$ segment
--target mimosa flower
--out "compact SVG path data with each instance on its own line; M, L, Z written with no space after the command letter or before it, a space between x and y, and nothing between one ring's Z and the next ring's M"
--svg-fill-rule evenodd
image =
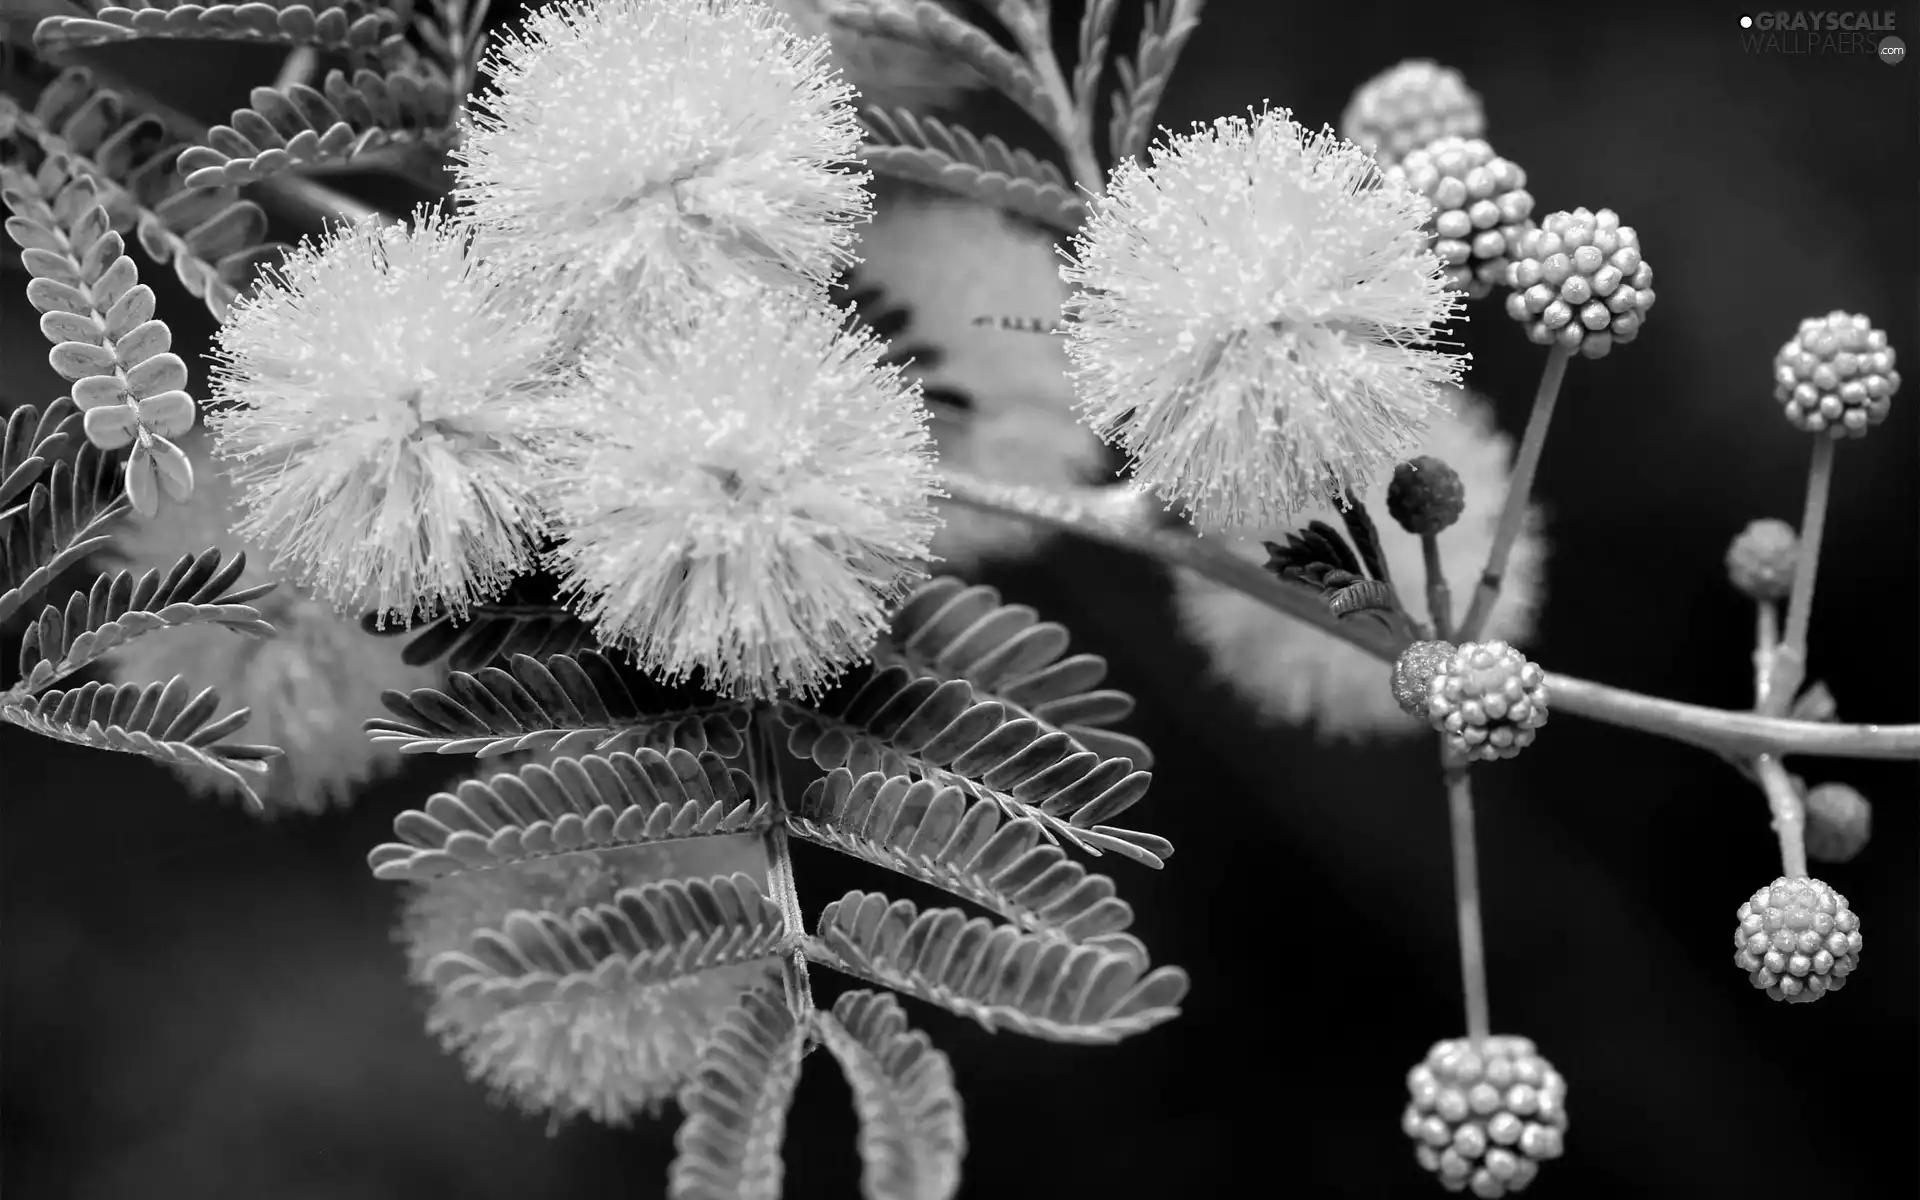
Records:
M880 362L884 348L870 334L846 332L845 315L808 292L742 285L699 298L584 367L587 385L567 402L590 415L596 434L559 458L553 499L561 540L553 562L603 642L632 650L644 667L671 681L702 672L704 686L726 693L768 695L784 687L806 695L863 659L887 620L887 606L920 579L936 521L930 499L937 479L919 388Z
M1432 206L1412 188L1383 179L1371 155L1327 132L1310 133L1282 109L1218 121L1156 146L1151 167L1129 159L1117 168L1062 274L1082 290L1069 305L1068 339L1083 416L1103 437L1129 452L1137 481L1186 508L1202 529L1282 523L1338 492L1358 492L1416 447L1443 386L1458 381L1464 359L1437 351L1444 323L1461 309L1424 231Z
M477 266L461 229L423 211L409 228L363 222L302 246L250 296L237 303L218 335L214 399L206 420L245 497L239 533L275 551L274 565L329 602L364 605L400 620L485 599L530 563L541 520L531 495L544 459L529 399L554 377L553 336Z

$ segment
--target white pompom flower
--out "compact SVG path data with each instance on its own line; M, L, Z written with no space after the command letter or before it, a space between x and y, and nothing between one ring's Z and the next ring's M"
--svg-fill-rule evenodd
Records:
M549 435L529 423L543 408L529 401L559 375L553 333L480 268L459 226L422 211L411 226L381 226L371 220L337 228L319 242L304 244L233 309L217 336L214 401L206 420L245 497L239 533L276 551L274 565L321 597L344 608L358 604L401 620L482 601L530 564L542 521L533 497Z
M1068 345L1083 416L1103 437L1129 452L1137 481L1184 508L1201 529L1282 523L1335 492L1359 492L1416 445L1444 386L1459 381L1464 357L1441 352L1443 324L1462 309L1423 230L1432 208L1415 190L1383 180L1372 156L1328 131L1310 133L1281 109L1217 121L1155 146L1152 166L1123 161L1076 242L1063 276L1081 289L1069 304Z
M432 964L443 953L470 951L475 934L502 927L513 911L571 916L577 910L614 902L620 890L670 878L704 878L744 871L765 884L766 858L752 837L715 837L658 846L579 852L499 868L453 874L413 887L398 930L413 981L433 991L426 1028L462 1059L471 1077L488 1085L496 1098L531 1114L547 1114L553 1126L580 1115L611 1126L627 1126L635 1116L657 1112L689 1078L711 1033L742 994L768 977L764 964L717 968L666 986L636 987L620 972L603 973L605 987L570 989L562 999L511 1005L482 989L449 990L438 985Z
M584 365L584 389L563 401L590 413L595 433L558 460L552 499L560 540L552 559L571 598L605 643L631 650L643 668L674 682L700 673L702 686L728 694L768 696L784 688L808 695L863 659L887 620L887 606L920 579L937 520L931 503L938 478L919 388L881 360L884 348L870 334L847 332L846 316L809 291L740 283L697 298Z
M1313 727L1325 739L1357 739L1380 735L1418 736L1428 727L1400 711L1389 686L1391 668L1360 649L1185 571L1176 573L1176 602L1186 633L1209 653L1213 673L1268 719ZM1463 515L1437 537L1458 620L1487 560L1509 483L1513 442L1495 428L1491 408L1468 392L1451 393L1451 409L1436 418L1414 453L1441 458L1459 474L1465 490ZM1541 513L1536 506L1515 545L1485 636L1524 644L1543 600L1546 548ZM1416 620L1429 620L1421 540L1401 530L1386 514L1387 473L1363 497L1380 531L1383 552L1403 605ZM1344 531L1340 515L1330 507L1303 513L1287 525L1248 531L1227 544L1236 555L1259 565L1268 561L1261 541L1284 542L1284 533L1316 519Z
M823 285L850 260L856 225L869 215L868 176L857 164L861 134L850 87L831 64L827 39L799 37L789 19L755 0L560 0L534 11L519 31L501 35L489 57L492 87L475 101L471 126L455 155L459 196L483 236L488 256L577 313L668 300L743 271L775 283L803 279Z
M442 676L436 668L410 666L402 661L400 640L366 633L355 618L343 617L293 584L281 580L275 590L252 602L279 636L259 639L209 625L187 625L150 632L116 648L107 665L116 682L152 683L182 675L195 687L214 687L225 710L242 707L252 710L242 740L281 748L259 790L267 817L292 811L315 813L352 803L355 789L396 769L399 753L371 742L361 728L365 718L384 715L380 692L436 686ZM232 532L243 511L223 469L212 460L205 434L195 431L180 441L198 481L190 498L151 517L133 520L115 535L112 568L166 573L182 556L219 548L227 558L245 552L248 564L236 586L247 587L274 581L269 550ZM194 793L230 792L228 779L200 768L176 769Z
M1057 322L1066 296L1052 239L984 204L915 194L884 200L861 242L862 261L853 286L878 289L880 311L905 310L909 319L892 350L916 359L906 370L924 384L941 464L1001 482L1067 489L1094 482L1104 473L1107 450L1073 412L1074 398L1062 341L1043 332L1002 327L1004 318ZM992 516L954 504L943 504L944 523L931 548L949 572L1032 555L1053 535L1033 523ZM943 395L965 403L942 403Z

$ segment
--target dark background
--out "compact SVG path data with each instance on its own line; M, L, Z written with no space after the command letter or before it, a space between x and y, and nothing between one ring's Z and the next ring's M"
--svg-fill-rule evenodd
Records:
M1162 120L1174 126L1272 100L1311 124L1336 121L1353 86L1403 57L1430 56L1460 68L1485 99L1494 145L1527 168L1540 209L1611 206L1641 232L1660 299L1638 343L1571 370L1538 486L1553 515L1549 606L1532 655L1551 669L1720 707L1749 703L1750 610L1722 581L1722 548L1750 517L1798 519L1808 444L1770 401L1769 357L1802 317L1845 306L1888 328L1910 377L1916 364L1916 62L1747 55L1737 41L1738 4L1271 4L1216 1L1169 93ZM673 1126L563 1130L495 1108L428 1039L389 932L397 893L367 876L363 854L443 776L427 764L340 814L266 824L187 795L160 767L0 731L5 936L2 1192L14 1200L508 1198L661 1193ZM1258 726L1202 678L1199 652L1172 638L1166 584L1150 565L1067 544L1046 563L989 576L1105 654L1141 706L1128 726L1159 753L1155 791L1132 816L1179 847L1166 872L1111 865L1158 960L1185 965L1195 982L1181 1020L1112 1049L1069 1048L995 1035L917 1003L910 1015L952 1055L968 1112L967 1195L1434 1196L1398 1127L1406 1069L1461 1026L1446 822L1428 743L1324 749L1296 731ZM1476 773L1494 1025L1533 1038L1571 1082L1569 1154L1545 1169L1535 1195L1915 1194L1917 777L1911 765L1797 760L1799 773L1854 783L1876 802L1874 842L1853 864L1820 870L1864 916L1864 966L1844 992L1807 1007L1770 1003L1730 963L1735 908L1779 866L1761 795L1710 754L1563 717L1526 756ZM1842 447L1812 633L1813 666L1850 720L1917 721L1916 405L1912 382L1885 427ZM805 1072L788 1139L789 1196L852 1195L857 1170L848 1093L822 1057ZM220 119L275 63L261 54L160 44L142 75L204 119ZM1475 306L1471 382L1518 432L1542 357L1495 308ZM4 287L7 400L45 400L53 385L16 275ZM801 851L807 907L882 879L832 855ZM189 350L210 322L166 279L160 306ZM1920 43L1914 5L1901 6L1901 34Z

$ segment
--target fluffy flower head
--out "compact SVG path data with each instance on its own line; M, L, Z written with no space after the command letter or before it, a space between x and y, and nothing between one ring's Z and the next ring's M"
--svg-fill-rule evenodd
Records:
M476 102L476 117L456 157L460 192L487 239L487 253L576 304L674 295L742 269L773 279L807 278L823 282L850 259L855 224L868 214L867 176L855 167L861 132L852 106L853 90L831 65L826 38L801 38L786 18L755 0L561 0L535 11L521 31L502 36L490 59L493 88Z
M360 727L364 718L381 715L380 692L434 686L440 672L403 663L398 641L373 635L296 587L285 582L253 603L279 635L270 639L242 636L214 626L193 625L157 630L123 644L108 661L115 681L149 683L184 675L193 685L215 687L225 710L244 706L252 711L240 740L282 748L261 790L267 816L294 810L312 812L351 802L355 787L390 771L398 763L398 752L373 744ZM227 476L210 458L205 436L196 432L181 441L198 483L188 500L122 528L114 545L126 569L168 571L181 556L215 548L230 556L244 551L249 560L238 585L252 586L275 579L266 568L272 552L231 532L241 513ZM195 793L229 787L225 778L193 767L178 772Z
M1440 259L1427 248L1428 201L1408 187L1383 180L1371 156L1325 131L1315 135L1278 110L1217 121L1157 147L1150 168L1129 159L1117 168L1062 274L1082 289L1070 306L1068 344L1083 415L1101 435L1131 454L1136 480L1187 508L1198 526L1223 527L1280 523L1329 496L1331 490L1364 491L1376 474L1415 447L1443 384L1457 381L1463 360L1432 348L1461 301L1447 289Z
M844 315L808 293L741 284L693 301L585 368L587 384L575 402L589 410L596 434L562 458L552 499L563 537L554 561L604 642L631 648L644 667L672 680L703 672L702 684L719 691L767 696L782 688L810 693L861 659L886 620L886 605L918 579L937 522L930 502L937 476L918 387L881 362L882 346L869 335L846 332Z
M550 377L552 337L539 323L530 323L470 257L467 239L456 227L423 212L409 228L362 222L300 247L251 297L236 305L218 336L215 401L207 422L245 495L241 534L278 552L274 564L341 608L358 605L404 617L446 605L459 612L529 564L539 513L530 496L542 461L527 399Z

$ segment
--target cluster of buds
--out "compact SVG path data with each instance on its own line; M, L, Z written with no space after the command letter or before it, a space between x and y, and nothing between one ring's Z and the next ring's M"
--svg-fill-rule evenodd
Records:
M1534 200L1525 189L1526 177L1521 167L1497 155L1485 140L1444 137L1406 155L1387 175L1425 195L1435 205L1433 248L1446 265L1449 287L1476 300L1507 280L1510 257L1517 252L1529 227Z
M1494 1036L1481 1039L1453 1039L1435 1043L1425 1061L1408 1073L1410 1101L1403 1115L1403 1131L1416 1143L1417 1160L1451 1192L1470 1190L1475 1197L1496 1198L1524 1189L1537 1176L1540 1162L1562 1155L1567 1124L1565 1080L1525 1037Z
M1792 526L1778 519L1766 518L1750 522L1731 542L1724 558L1730 580L1739 591L1757 601L1775 601L1786 598L1790 592L1799 550L1798 536Z
M1534 741L1537 729L1548 722L1548 696L1542 669L1504 641L1461 644L1428 679L1426 717L1432 728L1446 735L1449 748L1469 761L1490 761L1514 757Z
M1820 880L1804 877L1781 877L1756 892L1737 912L1739 924L1734 933L1735 965L1748 974L1751 984L1773 999L1796 1003L1811 1002L1841 988L1857 965L1862 943L1859 918L1852 912L1845 897Z
M1603 357L1616 343L1625 344L1635 339L1655 298L1652 268L1642 258L1637 233L1608 208L1593 212L1583 208L1548 215L1538 228L1526 233L1509 271L1508 315L1525 325L1529 339L1541 345L1557 345L1591 358Z
M1787 418L1798 430L1857 438L1885 420L1900 382L1886 332L1873 327L1867 317L1836 310L1824 317L1807 318L1775 357L1775 398L1784 405Z
M1471 138L1481 136L1485 126L1484 110L1479 96L1468 88L1459 72L1429 60L1407 60L1371 79L1356 91L1341 119L1340 134L1373 154L1382 167L1392 167L1408 154L1443 137Z

